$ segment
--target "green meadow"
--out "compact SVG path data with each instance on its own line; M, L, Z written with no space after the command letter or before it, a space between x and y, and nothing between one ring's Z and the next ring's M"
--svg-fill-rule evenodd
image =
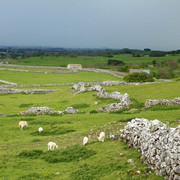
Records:
M48 94L27 94L21 93L0 95L0 175L0 179L9 180L27 180L36 179L47 180L51 179L64 180L89 180L93 179L114 180L129 180L133 179L142 180L160 180L165 178L155 175L154 171L140 161L141 154L136 149L130 148L124 143L117 140L111 140L108 138L110 133L118 135L127 122L136 117L152 120L157 119L168 124L172 127L179 125L180 115L180 106L159 106L143 110L144 104L147 99L173 99L180 96L180 81L166 83L160 82L151 84L139 85L121 85L104 87L108 93L116 91L123 93L128 93L132 102L129 109L136 109L136 111L130 112L126 110L110 113L97 113L96 111L99 107L109 105L107 104L118 102L118 100L97 98L96 91L80 93L75 96L72 92L72 86L41 87L40 89L60 89L56 91ZM108 80L121 80L113 76L104 74L88 72L82 72L71 74L55 74L33 73L6 71L0 71L0 79L20 84L21 85L58 83L79 82L98 82ZM55 110L63 111L68 107L72 106L81 112L77 114L49 115L18 115L17 113L24 111L31 107L46 106ZM61 57L51 62L47 58L39 59L45 66L50 64L53 66L62 65ZM51 141L55 142L60 147L56 150L49 152L47 144ZM102 130L106 133L105 143L97 141L97 136ZM28 128L21 131L18 126L19 121L28 121ZM20 62L19 64L37 65L35 58L30 58L25 62ZM90 135L89 141L86 146L82 146L82 137ZM40 135L37 131L39 127L43 127L44 131ZM132 165L126 161L132 158L136 164ZM89 62L88 57L84 62ZM135 171L140 171L139 176ZM94 105L96 101L99 105ZM32 88L22 88L25 89L34 89Z
M6 71L1 70L0 73L1 80L2 79L10 82L14 82L21 85L40 84L49 84L68 83L89 82L101 82L107 80L122 80L118 78L107 74L104 74L92 72L83 72L63 74L51 74L47 73L41 74L43 73L24 72Z
M48 56L46 57L32 57L24 59L18 59L10 60L10 63L22 65L27 65L40 66L38 65L47 66L66 66L69 64L82 64L83 67L96 67L97 65L101 67L101 66L105 68L109 68L107 64L108 60L109 59L113 59L120 60L126 63L136 63L151 62L154 60L160 61L173 60L178 60L180 59L180 55L171 56L159 57L146 57L148 56L140 57L132 57L132 55L122 54L120 55L114 55L112 58L108 57L96 56L90 57L86 56L70 57L63 56L55 57Z

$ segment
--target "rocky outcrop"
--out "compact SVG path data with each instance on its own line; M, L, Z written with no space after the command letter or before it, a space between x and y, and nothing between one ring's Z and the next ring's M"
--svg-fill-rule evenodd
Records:
M142 153L141 160L152 168L156 170L156 174L162 176L163 176L167 179L179 180L180 178L180 125L176 128L171 128L166 125L158 120L149 121L146 119L135 118L137 119L132 119L131 122L128 122L121 134L120 137L125 143L128 143L129 147L133 147L137 149Z
M47 107L32 107L28 109L28 110L20 112L20 115L33 114L39 115L50 114L56 113L57 114L63 114L65 113L70 114L74 114L79 112L78 110L73 108L74 107L68 107L66 110L62 111L53 111L51 108Z
M180 97L176 98L172 100L166 100L168 99L160 100L149 100L151 99L146 100L145 104L145 108L148 108L152 106L163 105L169 105L167 106L176 105L180 105L180 98L178 98Z

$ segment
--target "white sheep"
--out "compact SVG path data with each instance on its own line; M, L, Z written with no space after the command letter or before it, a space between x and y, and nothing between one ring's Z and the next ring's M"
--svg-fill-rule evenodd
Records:
M88 137L85 136L83 139L83 145L87 144L88 142Z
M53 151L55 147L57 150L58 146L55 144L57 143L51 142L49 142L48 145L48 150L52 150L53 148Z
M22 131L23 129L28 127L27 121L20 121L19 123L19 127Z
M100 137L97 137L99 141L100 141L104 142L105 134L104 132L101 132L99 136Z
M97 100L96 102L94 102L95 105L99 105L98 104Z
M40 134L43 130L43 128L41 127L39 127L38 131Z

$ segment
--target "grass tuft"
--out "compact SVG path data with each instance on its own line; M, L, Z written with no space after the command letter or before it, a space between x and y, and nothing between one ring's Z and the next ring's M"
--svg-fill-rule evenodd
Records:
M75 146L71 146L67 147L65 150L58 151L60 150L48 151L44 153L42 158L46 161L50 163L67 162L76 161L82 159L86 159L96 154L96 152L92 150L90 150L85 147L78 145L73 145Z
M33 104L31 103L27 104L22 104L18 106L21 108L23 108L28 107L26 108L33 106Z
M71 105L72 107L76 109L81 108L87 108L91 105L89 104L83 103L81 104L75 104Z
M19 155L19 157L30 158L35 159L33 158L37 158L44 153L43 152L42 150L31 150L27 151L29 150L26 150L22 151Z
M36 136L48 136L52 135L53 136L62 134L66 134L71 132L75 132L75 130L62 127L51 127L56 129L55 130L49 129L51 130L45 130L40 133L37 131L31 133L31 135Z

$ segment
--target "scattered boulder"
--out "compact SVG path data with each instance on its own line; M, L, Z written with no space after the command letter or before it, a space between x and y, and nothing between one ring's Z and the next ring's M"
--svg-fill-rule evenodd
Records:
M72 108L74 107L69 107L63 112L70 114L74 114L79 112L79 110Z

